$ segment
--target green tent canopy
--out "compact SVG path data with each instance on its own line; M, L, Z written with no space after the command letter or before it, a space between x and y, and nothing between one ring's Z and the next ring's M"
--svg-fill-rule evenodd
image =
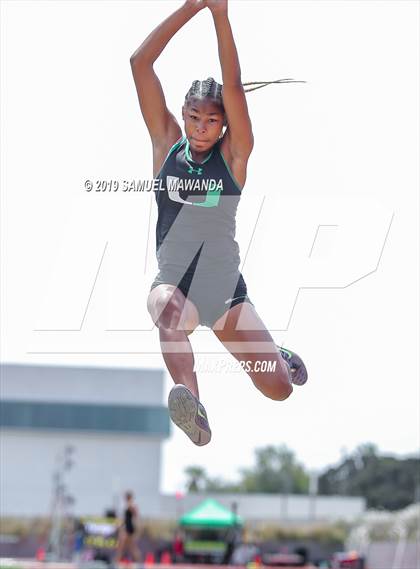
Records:
M180 525L187 527L196 526L218 528L226 528L235 525L243 525L242 519L213 499L207 499L192 510L182 516L179 521Z

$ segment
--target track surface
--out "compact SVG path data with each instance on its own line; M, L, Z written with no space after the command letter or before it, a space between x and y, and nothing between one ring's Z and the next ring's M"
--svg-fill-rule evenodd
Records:
M20 559L0 558L0 568L3 569L83 569L99 569L99 567L105 567L105 565L95 563L89 564L87 561L81 564L69 563L45 562L41 562L36 560L26 559ZM131 563L127 564L120 564L109 569L150 569L154 568L159 569L226 569L233 566L236 569L246 569L246 566L209 565L202 565L194 564L190 565L184 564L172 564L168 565L160 564L137 564ZM255 565L256 568L261 569L265 568L269 569L269 566ZM305 569L317 569L312 565L305 565ZM296 569L296 567L286 566L282 566L282 569Z

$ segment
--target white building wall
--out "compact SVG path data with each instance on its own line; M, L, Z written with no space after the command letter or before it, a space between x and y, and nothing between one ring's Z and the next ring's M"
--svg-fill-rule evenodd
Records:
M2 369L0 381L0 397L5 400L26 400L42 402L52 402L133 405L163 405L163 371L151 369L135 369L84 367L45 366L35 365L4 365Z
M66 474L65 481L67 492L77 500L70 511L77 515L103 515L106 508L117 507L121 510L123 504L122 493L132 489L141 508L150 516L158 516L161 457L161 443L165 436L148 433L74 430L15 427L2 427L0 439L0 516L41 516L49 514L51 509L53 471L56 470L58 456L68 444L74 447L74 465ZM3 401L129 406L163 406L164 374L163 370L57 366L41 365L10 365L1 365L0 396Z
M123 492L130 489L134 492L140 507L151 516L158 516L158 505L160 469L160 440L149 440L137 435L122 435L42 431L38 432L6 429L2 432L0 451L0 516L41 516L50 514L53 472L57 465L57 459L66 445L74 445L74 465L65 475L64 481L68 493L77 500L70 510L77 515L103 515L106 508L118 506L121 510Z

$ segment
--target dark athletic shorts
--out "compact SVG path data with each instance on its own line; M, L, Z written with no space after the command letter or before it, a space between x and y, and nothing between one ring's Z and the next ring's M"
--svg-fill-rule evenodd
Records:
M194 273L187 271L180 280L173 275L169 274L163 274L161 270L156 276L151 286L150 290L161 284L170 284L176 286L181 290L185 297L192 301L198 310L199 316L199 323L204 326L212 328L215 322L228 310L234 306L243 302L247 302L253 304L248 296L246 283L240 271L228 272L221 278L220 272L216 281L210 276L206 277L194 278Z

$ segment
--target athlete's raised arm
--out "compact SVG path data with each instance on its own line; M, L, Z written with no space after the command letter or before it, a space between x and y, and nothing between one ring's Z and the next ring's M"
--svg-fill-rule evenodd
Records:
M153 68L153 64L175 33L198 12L205 7L205 2L201 0L186 0L182 6L174 12L152 31L130 58L130 62L136 87L141 110L147 127L149 131L154 149L160 148L164 149L167 145L172 143L181 136L182 132L180 127L174 116L167 108L165 98L161 84Z
M227 118L228 126L225 135L228 139L230 151L233 159L247 161L253 147L253 137L251 121L249 116L245 92L242 85L240 64L234 39L228 16L228 5L227 0L207 0L207 5L212 13L218 42L219 57L222 71L223 84L222 93L223 102Z

